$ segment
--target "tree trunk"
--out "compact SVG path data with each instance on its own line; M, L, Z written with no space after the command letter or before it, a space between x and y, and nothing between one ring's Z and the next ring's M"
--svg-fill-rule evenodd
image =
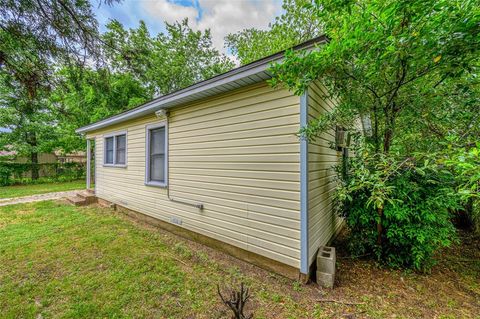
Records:
M38 151L37 153L36 151L31 153L31 165L32 163L31 170L31 176L33 180L37 180L39 177L38 157Z
M374 122L373 139L375 148L375 152L378 153L380 149L380 144L379 131L378 127L379 123L378 114L377 103L376 101L374 107L373 112L374 116L373 117Z
M30 145L31 149L30 155L31 163L31 176L32 180L37 180L39 177L38 155L38 152L36 148L37 146L36 132L31 132L28 137L28 144Z
M384 154L388 154L390 150L393 138L394 130L395 119L393 111L389 117L389 112L385 110L385 128L383 144L383 148ZM377 212L379 219L377 223L377 243L381 248L382 244L383 227L382 222L384 210L384 206L377 208Z
M387 154L389 153L391 145L391 143L393 135L393 130L389 128L387 128L384 134L384 153Z
M399 109L394 101L391 105L384 108L385 120L385 128L383 145L384 147L384 154L388 154L390 150L394 135L395 125L397 113L398 113Z
M379 207L378 209L377 207L377 212L379 219L377 223L377 245L381 246L382 245L383 227L382 223L383 215L383 207Z

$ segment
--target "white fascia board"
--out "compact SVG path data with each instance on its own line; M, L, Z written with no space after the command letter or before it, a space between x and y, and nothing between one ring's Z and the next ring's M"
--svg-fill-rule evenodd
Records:
M220 78L214 78L215 81L207 83L198 83L200 84L204 84L197 87L193 86L172 94L160 97L136 109L131 110L95 123L80 128L75 131L78 133L84 133L106 127L118 123L143 116L144 115L151 114L160 109L174 106L184 98L198 94L203 93L226 84L229 84L256 74L266 71L269 64L273 62L280 62L281 59L276 59L232 75Z

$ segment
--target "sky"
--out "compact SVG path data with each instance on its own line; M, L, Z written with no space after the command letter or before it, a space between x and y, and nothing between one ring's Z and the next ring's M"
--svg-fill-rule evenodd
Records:
M282 11L281 0L124 0L120 3L115 3L111 6L103 5L94 9L100 25L100 30L105 32L105 26L110 20L115 19L119 21L127 28L137 28L139 20L145 21L152 35L165 31L164 21L171 23L187 18L191 27L196 30L210 29L214 46L222 53L229 53L224 47L224 38L227 34L236 32L248 28L265 29Z

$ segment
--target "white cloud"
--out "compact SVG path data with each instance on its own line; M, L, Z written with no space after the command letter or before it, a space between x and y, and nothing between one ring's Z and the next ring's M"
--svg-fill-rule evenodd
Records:
M257 28L262 29L266 28L273 19L280 9L280 4L272 0L255 1L227 0L199 0L200 4L204 11L202 18L198 24L198 28L203 30L209 28L211 29L214 45L219 48L223 48L224 38L227 34L237 32L246 28Z
M226 52L224 46L224 39L227 34L237 32L244 29L252 27L262 29L266 28L268 25L281 10L281 4L280 0L198 0L201 12L197 8L190 6L185 6L164 0L159 0L155 1L145 1L141 2L143 9L150 16L161 21L166 21L170 23L181 20L187 17L192 28L199 30L211 29L213 44L222 52Z
M162 22L165 21L169 23L172 23L176 21L180 21L185 18L187 18L191 21L195 21L195 19L198 15L198 12L196 8L179 5L165 0L159 0L157 1L142 1L141 4L143 8L146 12L145 13L158 19Z

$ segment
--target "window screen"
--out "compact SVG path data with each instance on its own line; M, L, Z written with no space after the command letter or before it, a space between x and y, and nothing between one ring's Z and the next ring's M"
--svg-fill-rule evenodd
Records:
M116 151L115 164L125 164L126 154L126 136L124 135L119 135L115 137L116 139Z
M149 160L149 181L159 182L164 183L165 181L165 127L161 127L150 130Z
M108 164L113 164L114 150L114 139L113 137L109 137L105 139L105 163Z

